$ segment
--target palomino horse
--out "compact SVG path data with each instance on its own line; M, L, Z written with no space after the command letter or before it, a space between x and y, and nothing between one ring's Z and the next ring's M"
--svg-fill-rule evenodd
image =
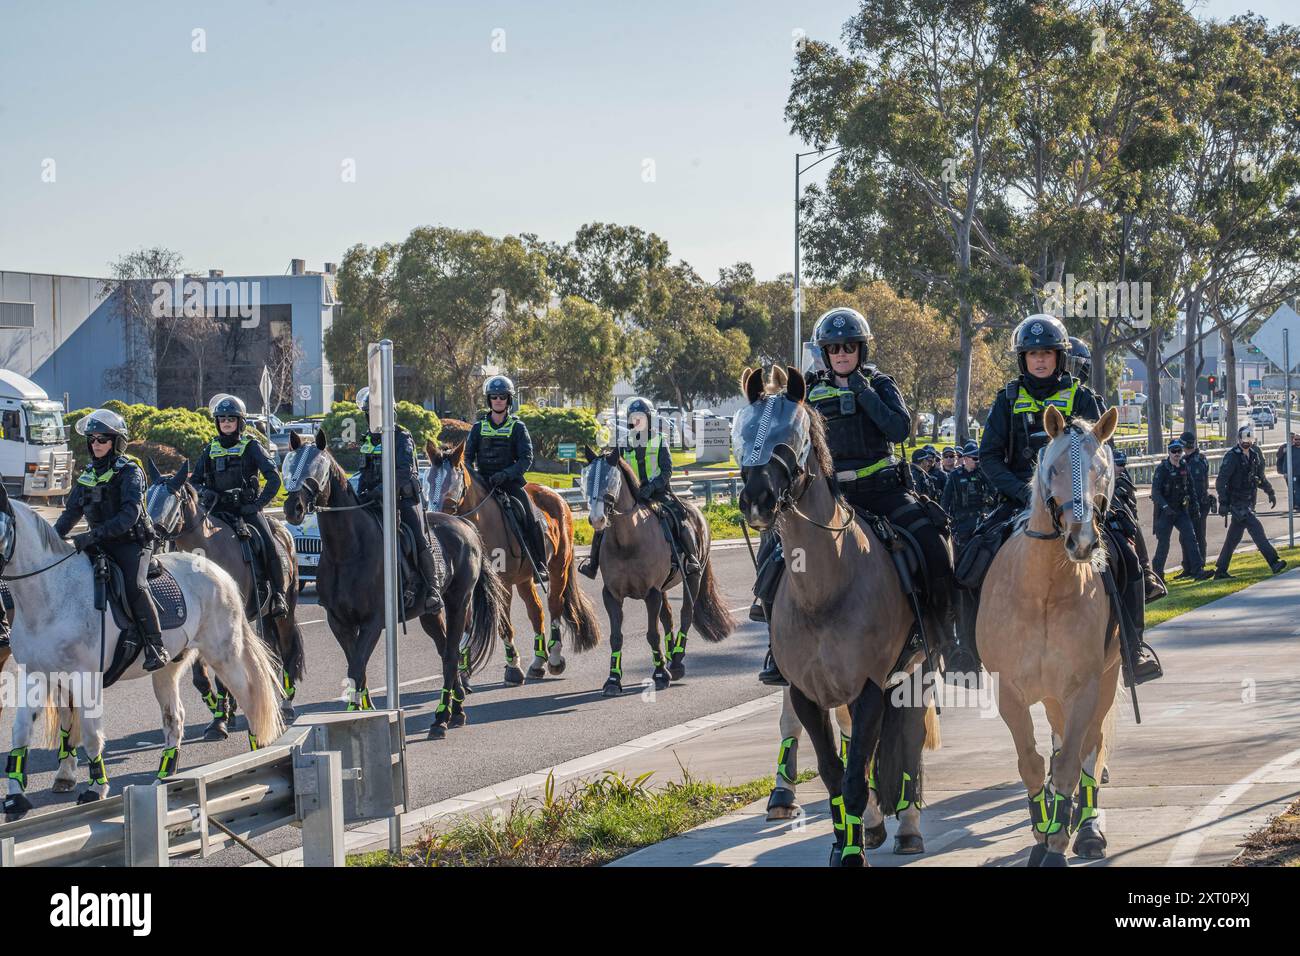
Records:
M594 606L578 586L574 573L573 520L569 505L553 490L530 482L525 491L545 517L545 534L550 543L548 605L550 617L550 639L543 632L543 607L535 585L532 564L510 528L498 498L464 462L464 442L443 450L431 441L425 447L431 463L426 480L430 509L463 516L477 527L490 563L507 589L514 587L523 601L533 630L533 661L527 673L528 679L541 679L548 669L553 676L562 673L567 663L562 655L561 622L567 630L578 653L597 647L601 634ZM508 615L509 599L507 595L507 625L502 637L505 649L505 682L516 686L524 681Z
M290 436L291 453L285 462L286 520L299 525L308 512L318 511L322 553L317 575L317 592L331 629L348 661L348 709L371 710L366 668L384 626L383 529L377 510L359 500L341 467L328 451L324 431L317 433L315 444L304 444L296 432ZM423 614L425 587L417 572L414 599L401 615L403 621L418 616L423 629L432 637L442 660L444 682L428 739L443 739L448 728L465 724L464 689L459 671L461 634L465 636L470 673L485 663L508 615L505 590L483 558L479 535L468 521L453 516L429 513L426 519L447 566L441 580L443 611Z
M765 387L761 369L746 369L741 384L750 404L736 416L732 437L744 481L739 508L752 527L778 530L788 565L772 602L769 623L773 656L789 683L789 699L816 752L819 774L830 794L835 841L829 858L832 866L864 866L867 843L863 824L868 805L868 765L873 764L880 806L896 808L905 797L914 806L921 802L921 749L938 747L938 726L933 703L885 699L891 676L916 664L917 651L900 662L916 622L890 555L869 525L839 498L830 482L833 471L821 417L804 403L806 382L796 368L775 369ZM853 731L842 755L830 723L830 711L847 707ZM895 848L901 853L921 850L913 816ZM872 826L871 842L877 846L884 836L882 820ZM783 751L798 739L783 726ZM787 763L784 775L792 784L795 776Z
M33 807L25 795L27 753L38 714L35 699L44 697L46 738L52 743L57 730L60 762L54 785L56 793L74 788L77 741L83 742L89 766L90 787L77 798L79 803L102 799L110 790L104 764L102 676L121 639L108 610L95 610L94 566L57 535L52 526L23 503L11 500L0 487L0 567L14 595L16 609L12 638L14 658L22 666L23 686L18 696L8 768L8 793L4 808L7 821L20 818ZM283 732L278 675L270 654L245 617L243 597L233 579L221 568L178 552L157 557L181 591L187 611L182 625L163 631L163 640L173 662L149 675L162 713L164 750L158 777L163 780L177 770L185 719L178 680L196 650L246 706L252 745L275 740ZM123 679L143 678L146 674L138 660L122 674Z
M601 455L586 447L587 466L582 473L592 530L605 531L599 565L603 583L602 597L611 625L611 659L609 675L603 689L604 696L616 696L622 693L622 646L623 600L644 600L648 617L646 638L652 653L654 687L662 690L685 675L684 657L688 630L694 626L705 640L714 643L724 640L734 629L734 623L720 596L710 557L710 529L699 509L687 502L682 503L700 544L700 573L684 583L680 630L675 632L667 592L682 581L682 576L673 565L671 548L664 535L660 518L648 505L637 503L636 492L640 484L632 469L615 448ZM667 637L666 653L657 627L661 621Z
M280 664L282 688L286 698L281 704L286 724L295 719L292 703L297 684L305 674L305 653L302 635L295 618L298 595L298 574L292 537L280 521L268 517L268 523L288 559L285 569L287 614L277 620L265 615L265 607L256 607L253 573L243 556L240 540L231 526L201 510L197 491L189 481L189 463L185 462L180 470L171 476L162 475L151 459L146 462L150 485L146 493L146 508L155 527L163 537L181 551L199 553L221 567L234 578L247 600L249 613ZM236 709L236 701L218 679L215 693L203 662L196 660L192 670L192 681L214 717L204 735L206 740L225 740Z
M1113 618L1102 575L1107 557L1098 524L1112 501L1114 461L1106 444L1116 428L1117 410L1112 408L1095 424L1075 419L1068 427L1058 409L1049 406L1043 421L1049 438L1031 480L1032 500L1027 523L1000 548L985 577L976 625L977 645L986 669L994 676L999 710L1015 741L1021 777L1027 789L1036 844L1029 859L1029 866L1065 866L1070 829L1078 828L1075 853L1097 859L1106 853L1097 808L1099 775L1114 728L1114 708L1121 667L1117 622ZM1051 760L1050 780L1045 780L1044 762L1036 747L1030 705L1042 701L1059 748ZM1080 807L1074 808L1075 791L1080 791Z

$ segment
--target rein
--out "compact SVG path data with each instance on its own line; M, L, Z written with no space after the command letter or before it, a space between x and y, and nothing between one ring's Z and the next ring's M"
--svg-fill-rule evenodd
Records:
M0 574L0 580L5 581L15 581L33 577L52 569L72 557L82 552L75 550L45 567L28 573L14 575Z

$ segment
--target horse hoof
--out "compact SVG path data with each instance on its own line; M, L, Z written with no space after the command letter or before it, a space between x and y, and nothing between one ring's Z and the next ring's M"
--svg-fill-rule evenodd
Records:
M292 724L296 718L296 712L294 707L286 701L280 707L283 722L287 725Z
M229 731L225 720L214 720L205 730L203 740L210 742L222 741L229 738Z
M458 675L461 688L464 694L467 695L474 693L474 689L471 685L469 679L469 672L465 670L459 670Z
M1052 851L1045 851L1042 861L1041 866L1045 868L1067 867L1069 865L1064 852Z
M467 716L463 713L453 713L450 719L449 726L454 729L462 727L467 724Z
M1078 832L1074 843L1073 852L1078 856L1085 859L1104 859L1106 855L1106 848L1107 842L1104 834L1094 826L1083 826Z
M671 683L671 678L667 669L659 668L654 671L652 677L654 684L656 690L663 690L668 688Z
M431 725L427 733L426 740L440 740L445 739L447 732L447 726L436 722L435 724Z
M548 672L553 676L558 676L564 673L567 666L567 661L561 656L558 661L554 662L548 660L547 667Z
M894 855L915 855L924 853L924 843L921 834L901 834L895 837L893 851ZM882 823L881 830L885 829Z
M864 828L865 845L866 849L873 850L882 846L886 838L886 826L882 819L882 822L872 827ZM899 852L896 843L895 852Z
M54 793L67 793L73 791L77 783L73 780L65 780L57 779L52 782L51 791Z
M801 815L802 811L796 800L795 793L787 788L779 787L773 789L770 794L766 810L766 817L767 821L792 819Z
M546 663L544 658L536 658L527 673L527 677L532 680L539 680L545 677L546 669Z
M1032 868L1040 867L1047 852L1046 848L1044 844L1036 844L1032 850L1027 862L1026 866Z
M518 686L523 684L525 679L522 671L515 665L509 664L505 666L504 677L504 682L510 686Z
M681 680L685 675L686 671L683 661L676 660L668 665L668 673L673 681Z
M78 796L76 803L80 805L96 802L103 799L100 794L93 790L87 790Z
M623 690L621 683L613 678L609 678L603 687L602 692L605 697L615 697L620 696Z
M1102 786L1109 784L1110 780L1109 776L1108 767L1103 767L1101 777L1099 782Z
M6 796L4 803L4 810L5 822L13 822L23 818L34 806L22 793Z

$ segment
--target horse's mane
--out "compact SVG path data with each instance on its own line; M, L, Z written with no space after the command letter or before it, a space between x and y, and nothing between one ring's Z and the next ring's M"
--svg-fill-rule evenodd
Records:
M355 500L356 497L352 489L346 472L334 457L328 448L323 448L319 451L327 459L327 466L331 479L343 489L343 493Z
M635 471L626 459L614 449L610 453L616 465L622 472L624 481L627 483L629 490L634 495L639 488L640 483Z
M14 512L16 516L24 513L31 519L29 523L35 526L46 549L58 555L64 554L72 550L72 545L57 534L53 526L32 508L23 502L10 499L11 507L16 506Z

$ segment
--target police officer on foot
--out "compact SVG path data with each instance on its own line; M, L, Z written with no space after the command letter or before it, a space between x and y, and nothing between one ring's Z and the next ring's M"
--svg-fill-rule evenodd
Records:
M281 486L281 478L274 462L253 433L245 430L247 414L244 402L235 396L223 393L213 397L208 405L219 433L202 452L193 470L193 485L216 497L210 511L234 526L236 517L240 517L258 536L262 544L263 572L271 590L269 614L274 618L287 614L284 572L270 527L262 510L275 497ZM259 475L266 480L260 486Z
M1203 570L1203 557L1196 539L1196 521L1199 515L1198 501L1193 486L1193 477L1184 459L1184 450L1180 440L1169 443L1167 458L1156 467L1153 475L1151 497L1154 510L1154 529L1157 539L1157 547L1153 564L1155 572L1163 578L1172 532L1177 527L1182 551L1182 570L1177 578L1205 579L1211 575Z
M1254 443L1253 426L1247 423L1238 429L1238 443L1225 454L1215 481L1222 515L1231 518L1214 576L1218 580L1232 577L1228 570L1233 552L1247 531L1275 575L1286 567L1286 561L1281 559L1269 541L1255 512L1257 489L1263 489L1269 500L1270 508L1276 507L1276 495L1265 475L1263 455Z
M1276 466L1279 474L1285 476L1290 475L1292 494L1292 508L1300 506L1300 478L1295 477L1300 474L1300 433L1291 432L1289 442L1279 447L1276 460Z
M127 425L118 413L99 407L76 423L75 430L86 438L91 459L78 478L65 507L54 526L57 535L64 538L84 515L90 530L73 535L71 541L79 551L94 548L104 552L121 570L127 601L144 645L144 670L154 672L171 662L162 640L158 611L149 592L147 577L154 542L153 527L144 508L145 476L139 465L125 455L128 438Z
M1197 435L1191 430L1182 433L1179 439L1183 447L1183 460L1191 477L1192 487L1192 495L1197 505L1197 514L1192 518L1196 529L1196 537L1203 561L1209 561L1206 533L1208 515L1218 512L1217 498L1210 492L1209 479L1209 462L1197 446Z
M472 426L466 441L465 459L483 478L493 490L500 490L516 503L516 516L522 511L527 550L534 568L534 578L539 583L546 583L549 579L546 563L544 530L536 519L526 489L526 472L531 468L534 458L531 437L524 422L512 414L514 386L510 378L499 375L488 379L483 388L489 411Z
M1038 453L1050 441L1042 425L1046 407L1055 406L1068 422L1077 416L1095 422L1104 411L1102 400L1068 371L1070 339L1062 321L1048 314L1035 314L1022 321L1014 331L1013 344L1020 375L996 394L980 444L980 467L1001 496L1001 502L987 521L991 525L1011 518L1029 505L1032 499L1030 483ZM1133 656L1137 663L1134 679L1137 683L1160 676L1159 663L1151 650L1141 639L1148 588L1130 540L1121 536L1121 544L1130 545L1126 562L1133 570L1133 578L1121 595L1135 628Z
M964 445L961 452L961 467L948 477L941 500L941 506L951 519L954 549L958 551L965 546L986 513L992 510L996 502L996 495L984 474L979 469L979 447L972 439Z
M426 535L424 512L413 437L407 429L394 423L396 494L399 518L410 531L415 543L417 566L426 586L425 613L435 613L443 607L440 582L434 557ZM368 432L360 449L363 459L358 485L358 495L363 502L383 503L382 432ZM364 386L357 394L356 402L368 422L370 389Z
M932 464L928 453L925 448L916 448L911 455L910 469L914 488L917 494L935 498L933 480L930 475Z

